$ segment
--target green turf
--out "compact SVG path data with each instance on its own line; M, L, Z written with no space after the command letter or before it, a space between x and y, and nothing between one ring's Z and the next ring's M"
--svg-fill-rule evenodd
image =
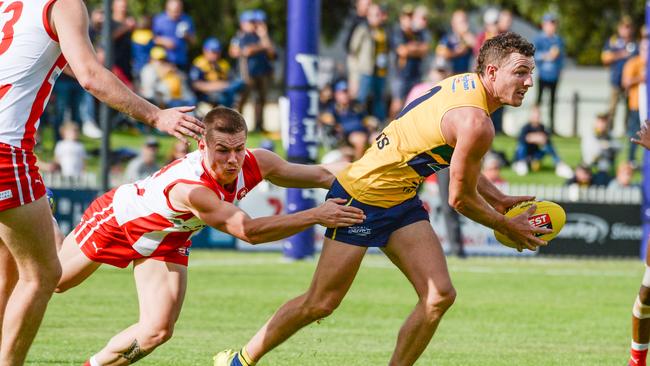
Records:
M450 270L458 295L455 305L445 316L436 335L417 365L445 366L550 365L567 366L624 365L628 351L631 308L643 271L642 263L630 260L582 260L471 258L467 260L450 259ZM278 254L248 254L231 251L193 251L190 267L187 298L173 338L137 365L211 365L211 355L218 349L240 347L283 302L306 290L316 262L284 263ZM338 310L320 324L312 324L267 356L261 365L387 365L398 329L416 301L415 293L402 275L381 255L369 255L347 297ZM101 268L87 282L65 294L54 296L28 360L29 365L79 365L93 353L100 349L111 336L137 319L137 305L131 270Z

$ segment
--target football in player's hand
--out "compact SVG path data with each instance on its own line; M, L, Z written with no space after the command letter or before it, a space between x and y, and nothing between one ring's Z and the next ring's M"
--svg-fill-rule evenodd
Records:
M557 236L563 227L566 221L566 214L563 208L556 203L549 201L526 201L518 204L510 208L505 214L506 217L511 218L521 214L528 210L532 205L536 205L536 210L528 219L530 224L535 227L541 227L553 230L552 233L540 235L541 239L548 242ZM515 248L518 246L511 239L497 231L494 231L495 236L498 241L506 246Z

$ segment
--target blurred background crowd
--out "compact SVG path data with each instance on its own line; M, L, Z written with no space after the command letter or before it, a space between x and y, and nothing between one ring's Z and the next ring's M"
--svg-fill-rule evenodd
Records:
M609 17L610 28L596 48L591 40L580 53L573 52L576 40L565 41L566 32L584 33L584 25L562 23L562 9L549 7L532 19L516 7L484 5L443 10L418 3L359 1L333 1L331 10L323 1L322 18L324 37L331 39L322 46L319 80L319 131L323 161L357 160L380 130L395 117L404 106L447 76L472 71L481 45L496 34L514 30L528 37L536 46L535 86L528 92L525 113L511 114L512 128L506 129L508 110L500 109L492 117L498 135L491 154L484 161L484 174L498 184L545 172L558 178L552 181L581 186L599 185L616 188L635 186L641 155L625 137L635 135L646 107L644 83L649 37L638 16L618 15ZM161 108L196 104L199 117L218 104L241 110L250 124L251 146L281 150L277 99L283 92L285 24L268 16L278 13L276 2L227 11L235 16L231 31L207 35L200 27L207 22L229 22L219 14L199 13L200 6L173 0L158 3L161 12L150 12L139 2L114 0L112 6L112 71L133 90ZM39 130L43 171L70 177L79 176L92 169L102 131L98 125L98 102L71 77L63 74L57 82ZM116 132L111 155L112 173L133 181L151 173L169 161L186 154L193 147L171 141L117 113L111 120L111 132ZM599 63L601 71L608 67L609 85L598 86L610 95L588 110L588 128L560 134L573 117L558 109L558 89L567 75L567 65L575 67L576 63ZM101 30L106 18L100 6L90 2L89 34L99 57L103 57ZM342 13L341 19L333 20L329 11ZM187 12L187 5L195 5L195 12ZM332 33L332 22L341 25ZM130 13L137 8L137 17Z

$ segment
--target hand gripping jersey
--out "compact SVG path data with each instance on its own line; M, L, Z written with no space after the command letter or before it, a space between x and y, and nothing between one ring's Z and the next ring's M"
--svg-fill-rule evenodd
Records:
M186 265L190 238L206 225L190 212L174 208L169 199L169 192L178 183L201 185L210 188L224 201L235 203L239 201L262 180L261 174L255 158L251 152L247 150L243 166L231 190L222 187L209 175L202 161L200 151L196 151L171 163L149 177L131 184L125 184L95 200L85 212L81 221L74 231L75 238L79 246L91 260L124 267L133 259L148 257Z
M487 115L494 111L488 110L485 90L477 74L467 73L453 76L442 81L427 92L406 106L400 113L382 132L361 159L353 163L337 175L338 182L353 198L365 204L387 208L397 205L415 196L417 187L428 176L449 166L454 148L447 144L441 130L441 121L446 112L455 108L468 106L483 109Z
M31 151L35 143L34 136L39 124L39 119L50 96L55 81L66 65L66 61L61 52L57 38L50 27L47 17L48 10L56 0L6 0L0 2L0 29L2 33L0 44L0 142L16 147Z

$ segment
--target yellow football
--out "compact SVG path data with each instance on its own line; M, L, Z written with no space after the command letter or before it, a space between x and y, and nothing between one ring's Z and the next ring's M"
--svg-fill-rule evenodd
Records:
M529 217L529 221L532 226L552 229L553 233L538 235L541 239L548 242L557 236L563 227L566 221L566 214L563 208L556 203L549 201L526 201L518 204L509 209L504 216L511 218L521 214L528 210L534 204L536 208L535 212ZM506 246L515 248L518 246L511 239L497 231L494 231L495 236L498 241Z

